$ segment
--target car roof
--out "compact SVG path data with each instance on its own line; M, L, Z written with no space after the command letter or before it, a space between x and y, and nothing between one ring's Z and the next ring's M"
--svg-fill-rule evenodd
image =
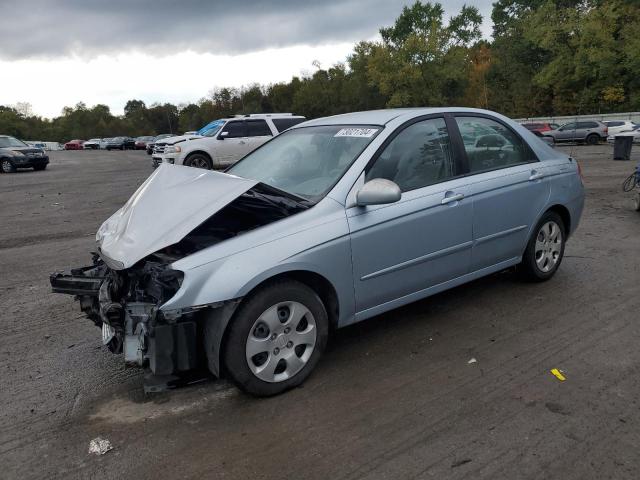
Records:
M311 126L330 125L384 125L397 118L407 120L424 115L442 113L481 113L501 117L501 115L491 111L480 109L461 107L434 107L432 108L423 107L419 108L398 108L356 112L336 115L307 121L290 128L298 128Z

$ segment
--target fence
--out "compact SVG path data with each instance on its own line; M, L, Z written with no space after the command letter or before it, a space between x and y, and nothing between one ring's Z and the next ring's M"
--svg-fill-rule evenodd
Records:
M600 114L565 116L537 117L533 117L514 119L516 122L522 123L541 122L563 124L580 120L594 120L603 121L624 120L628 120L640 123L640 112L626 112L624 113Z

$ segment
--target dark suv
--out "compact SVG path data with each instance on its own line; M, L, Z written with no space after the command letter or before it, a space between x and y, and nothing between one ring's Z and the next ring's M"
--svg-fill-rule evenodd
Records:
M0 171L4 173L13 173L19 168L32 168L35 170L44 170L49 162L49 157L43 149L31 147L22 141L10 136L0 135Z
M554 130L543 132L543 136L552 137L556 143L568 141L573 142L584 142L590 145L594 145L606 139L608 134L608 128L603 122L592 120L580 121L568 123Z
M129 149L135 149L135 139L128 137L115 137L106 142L106 150L118 149L122 150Z

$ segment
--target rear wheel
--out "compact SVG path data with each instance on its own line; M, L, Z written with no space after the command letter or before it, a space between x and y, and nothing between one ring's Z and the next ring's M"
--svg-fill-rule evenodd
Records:
M586 143L589 145L596 145L599 143L600 137L596 134L591 134L586 137Z
M226 373L239 388L248 393L259 396L272 396L299 385L307 378L319 360L326 344L328 333L328 317L325 307L316 293L304 284L290 279L272 284L256 292L244 300L230 323L223 349L223 360Z
M211 170L213 167L211 160L208 156L200 153L196 153L188 156L184 163L187 166L198 168L207 169Z
M521 275L525 280L539 282L548 280L553 276L559 267L563 258L566 238L566 233L564 223L559 215L554 212L546 212L537 225L532 236L529 241L521 263L518 268Z
M2 159L1 164L1 169L3 173L13 173L17 170L16 169L12 161L8 159Z

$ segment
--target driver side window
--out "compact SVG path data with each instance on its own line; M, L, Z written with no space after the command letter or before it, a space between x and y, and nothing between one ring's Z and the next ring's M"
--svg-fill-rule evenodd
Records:
M444 181L455 176L455 165L449 135L443 117L421 121L413 124L403 130L386 146L384 150L365 174L365 181L380 178L391 180L399 186L402 192L413 190Z

